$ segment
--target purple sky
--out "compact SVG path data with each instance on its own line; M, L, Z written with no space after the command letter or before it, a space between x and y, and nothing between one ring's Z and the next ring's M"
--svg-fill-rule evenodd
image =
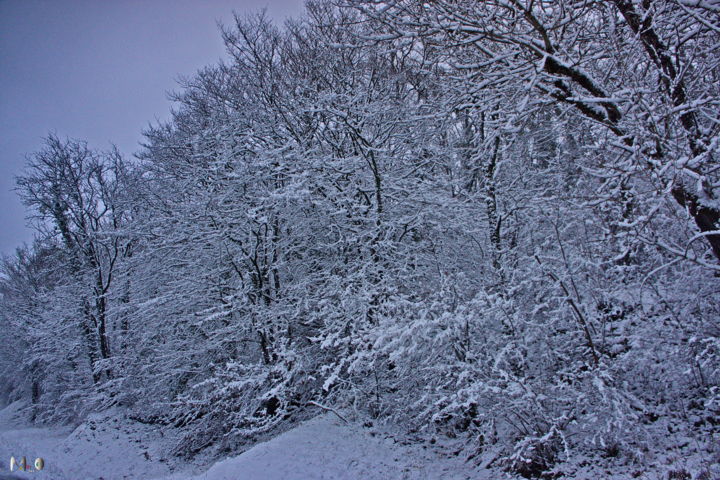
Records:
M216 22L231 24L233 10L239 13L252 12L267 7L270 16L278 21L301 13L303 0L0 0L0 253L11 253L19 244L32 240L32 231L26 228L25 211L14 190L14 177L22 172L26 155L41 148L42 138L52 131L58 135L87 140L92 148L104 149L115 143L126 156L137 151L142 129L156 119L167 119L171 103L166 98L166 92L175 89L178 76L191 74L199 68L224 57L224 50Z

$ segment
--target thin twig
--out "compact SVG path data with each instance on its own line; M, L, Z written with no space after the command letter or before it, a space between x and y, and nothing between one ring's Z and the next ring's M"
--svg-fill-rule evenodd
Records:
M307 405L313 405L318 407L324 410L329 411L333 413L344 422L347 424L350 422L335 409L330 407L325 406L314 401L310 401Z

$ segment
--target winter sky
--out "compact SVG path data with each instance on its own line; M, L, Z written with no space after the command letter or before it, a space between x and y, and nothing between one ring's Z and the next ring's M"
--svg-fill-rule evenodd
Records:
M22 243L31 241L32 233L26 226L25 211L14 191L14 177L22 172L26 154L40 149L42 138L49 133L87 140L92 148L107 149L113 141L126 156L137 151L142 129L150 122L166 119L171 106L165 93L174 89L179 76L188 75L224 56L224 50L216 22L231 24L233 10L243 15L266 7L271 17L281 22L288 16L296 15L303 9L301 0L0 0L0 253L9 254Z

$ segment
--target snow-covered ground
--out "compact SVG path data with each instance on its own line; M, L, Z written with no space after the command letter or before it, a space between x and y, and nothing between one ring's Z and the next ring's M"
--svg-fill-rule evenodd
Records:
M151 427L134 422L123 422L124 416L116 411L91 415L88 420L76 428L28 428L21 415L21 405L17 402L0 411L0 459L2 463L1 475L10 475L10 456L17 458L25 456L29 465L38 457L43 458L45 466L42 471L26 472L16 470L10 478L31 478L39 480L51 480L99 479L108 480L121 479L152 478L172 473L169 463L160 453L163 447L161 433Z
M75 430L58 428L27 428L19 414L21 404L15 403L0 411L0 457L3 467L0 471L0 479L75 480L155 479L162 480L246 480L378 479L488 479L461 457L447 454L447 448L415 443L405 445L381 430L345 423L331 414L318 416L266 442L260 443L238 456L218 462L205 471L200 466L180 463L163 455L168 443L167 435L152 427L127 419L122 412L114 411L93 415ZM8 471L10 456L25 456L29 464L38 456L45 460L45 468L39 472Z
M418 445L403 445L388 437L370 429L344 423L332 415L322 415L306 422L297 427L266 442L257 445L239 456L217 463L206 472L192 480L284 479L291 480L318 479L469 479L483 478L461 459L453 456L448 457Z

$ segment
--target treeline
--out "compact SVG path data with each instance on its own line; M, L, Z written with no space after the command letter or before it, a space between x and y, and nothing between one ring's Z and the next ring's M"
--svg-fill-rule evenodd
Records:
M263 14L240 19L222 31L229 58L182 82L171 121L147 128L142 151L131 161L116 151L93 151L83 142L50 136L18 179L18 190L37 222L38 241L4 260L0 289L0 327L6 334L0 349L0 399L26 399L36 422L76 421L94 410L120 404L143 421L186 428L175 452L190 456L206 448L229 449L309 413L314 402L341 407L420 430L463 436L469 452L495 452L496 464L528 477L572 470L586 456L617 465L650 463L654 451L712 455L720 411L720 54L720 9L711 2L660 0L654 2L549 0L308 3L305 16L277 28Z

